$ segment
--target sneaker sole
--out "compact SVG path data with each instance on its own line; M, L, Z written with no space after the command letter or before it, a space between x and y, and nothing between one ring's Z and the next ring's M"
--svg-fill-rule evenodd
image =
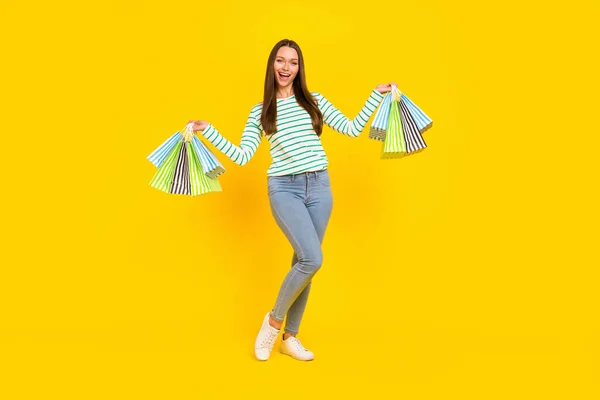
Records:
M281 353L287 355L296 360L301 361L310 361L314 360L314 356L313 358L306 359L302 359L294 357L291 353L286 352L281 346L279 350L280 352Z

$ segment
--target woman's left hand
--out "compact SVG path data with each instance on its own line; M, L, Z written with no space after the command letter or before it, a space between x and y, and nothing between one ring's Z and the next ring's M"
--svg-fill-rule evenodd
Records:
M391 91L391 86L393 85L397 87L398 87L397 83L393 82L391 82L387 84L381 84L376 87L375 90L382 94L387 93Z

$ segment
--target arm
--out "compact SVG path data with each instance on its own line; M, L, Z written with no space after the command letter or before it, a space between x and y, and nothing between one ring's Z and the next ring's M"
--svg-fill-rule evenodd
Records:
M378 92L377 90L373 89L365 104L358 114L353 120L349 120L346 116L334 107L324 96L317 92L318 105L323 115L324 123L325 123L334 130L351 137L356 137L361 133L370 117L376 109L385 95Z
M259 122L260 114L259 109L255 106L251 111L242 134L241 142L239 147L235 145L223 136L210 122L201 134L218 149L230 158L235 163L242 166L248 163L255 153L261 140L260 124Z

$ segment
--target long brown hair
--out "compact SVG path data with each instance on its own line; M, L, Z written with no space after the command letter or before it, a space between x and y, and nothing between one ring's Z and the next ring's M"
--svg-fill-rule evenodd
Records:
M299 60L298 61L299 65L298 72L293 82L293 90L297 103L308 112L311 118L314 131L320 136L322 132L323 122L323 117L321 111L319 110L317 101L311 94L307 87L306 82L303 57L301 50L297 43L292 40L287 39L283 39L274 46L269 56L267 65L265 81L263 102L261 120L263 131L268 135L276 133L277 105L276 91L277 83L274 68L274 64L277 53L281 47L286 46L293 48L297 51Z

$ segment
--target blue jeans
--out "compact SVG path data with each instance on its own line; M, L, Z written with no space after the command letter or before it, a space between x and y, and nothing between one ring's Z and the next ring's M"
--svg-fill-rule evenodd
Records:
M291 175L268 177L268 193L273 216L293 248L292 266L282 284L274 307L271 312L271 317L282 323L287 313L285 332L297 334L306 305L311 286L311 279L321 267L323 260L321 246L326 228L332 211L333 201L328 170L320 170Z

